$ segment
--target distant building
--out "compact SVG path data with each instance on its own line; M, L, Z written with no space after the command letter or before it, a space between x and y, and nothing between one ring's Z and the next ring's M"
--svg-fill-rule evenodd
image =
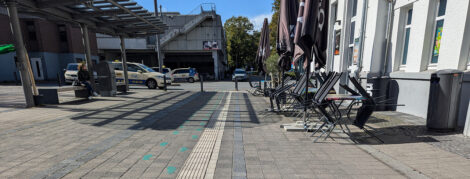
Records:
M162 13L162 21L170 27L166 33L160 36L161 48L162 56L165 66L173 69L190 67L195 68L202 74L216 79L220 79L224 77L224 73L227 67L226 43L224 30L220 15L216 14L215 4L203 4L193 12L187 15L182 15L176 12ZM134 38L125 40L127 52L127 60L131 62L145 63L147 66L158 67L158 60L156 50L156 37L150 37L148 38ZM120 39L109 36L98 34L98 44L99 54L107 60L121 60L120 45Z
M85 60L85 55L80 27L67 24L61 24L45 20L39 17L19 14L25 43L32 66L33 73L36 80L57 80L57 74L63 77L63 69L65 69L68 63L73 63L80 62ZM19 73L16 67L14 59L16 52L0 55L0 82L10 82L15 80L14 74L16 71L17 79L19 79ZM0 44L14 44L13 36L11 31L9 18L5 7L0 7ZM98 60L98 54L96 38L96 34L90 31L90 39L92 55L95 62Z
M396 0L393 8L389 12L389 0L331 0L330 27L330 40L328 69L341 72L347 72L362 79L364 86L368 85L374 91L381 90L383 94L396 99L398 104L402 104L406 106L398 106L395 110L422 117L427 117L431 74L437 70L448 69L454 69L463 71L470 70L470 0ZM460 98L465 100L460 104L468 105L468 98ZM463 95L468 95L469 91L463 91ZM347 83L347 79L342 79L342 83ZM387 46L387 38L390 37L390 42ZM467 108L460 106L465 112Z

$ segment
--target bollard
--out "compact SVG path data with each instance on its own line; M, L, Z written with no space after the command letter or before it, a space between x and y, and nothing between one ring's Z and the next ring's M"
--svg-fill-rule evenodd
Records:
M203 85L203 76L201 76L200 74L198 75L200 80L201 92L204 92Z
M15 85L19 85L18 81L17 74L16 72L13 72L13 74L15 81Z
M60 74L59 71L57 74L57 78L58 86L61 87L61 81Z
M238 80L235 76L235 90L238 91Z
M263 92L264 90L264 95L266 98L267 94L267 85L266 80L262 82L264 83L263 87L264 86Z
M167 83L166 81L166 77L165 73L163 78L164 84L164 91L167 91Z

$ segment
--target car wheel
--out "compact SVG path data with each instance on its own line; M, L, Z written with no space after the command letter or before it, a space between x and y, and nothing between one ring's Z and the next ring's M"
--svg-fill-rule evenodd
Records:
M194 81L194 78L189 78L188 81L190 83L194 83L195 79Z
M157 82L155 80L151 79L150 78L147 82L147 87L150 89L156 89L157 87Z

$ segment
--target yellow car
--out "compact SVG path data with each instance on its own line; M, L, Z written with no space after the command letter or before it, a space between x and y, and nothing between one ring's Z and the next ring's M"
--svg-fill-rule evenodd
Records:
M154 89L158 88L163 89L164 87L164 74L156 72L152 69L142 64L136 63L127 63L128 73L129 84L132 85L142 85L146 86L150 89ZM113 62L114 70L115 68L116 78L117 82L124 82L124 80L122 62ZM171 85L172 81L171 79L166 79L167 85Z

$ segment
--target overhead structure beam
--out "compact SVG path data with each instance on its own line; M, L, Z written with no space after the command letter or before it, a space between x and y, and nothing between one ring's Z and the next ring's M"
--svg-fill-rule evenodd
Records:
M40 8L49 8L61 6L68 5L78 4L81 3L90 2L94 0L42 0L38 2L37 3L37 7Z
M138 15L130 10L127 9L123 6L113 0L105 0L119 8L124 10L135 17L143 21L156 28L156 29L160 29L161 28L157 26L146 19L142 17L139 15Z
M17 66L20 71L27 107L35 106L34 99L35 92L32 88L34 81L28 58L26 49L22 37L22 31L19 20L19 13L30 15L61 23L79 24L82 31L83 44L85 48L85 54L90 77L94 77L93 70L93 63L91 57L91 52L89 34L90 28L96 32L120 37L123 41L122 46L123 52L125 55L125 44L123 39L126 37L146 37L157 34L162 34L168 27L156 16L146 10L131 0L0 0L0 3L5 4L8 10L11 26L16 43L18 61ZM94 79L90 79L91 85L95 87Z
M92 12L82 13L75 15L74 14L74 19L84 19L92 17L108 16L109 15L125 14L126 12L122 10L108 10L104 11L98 11Z

